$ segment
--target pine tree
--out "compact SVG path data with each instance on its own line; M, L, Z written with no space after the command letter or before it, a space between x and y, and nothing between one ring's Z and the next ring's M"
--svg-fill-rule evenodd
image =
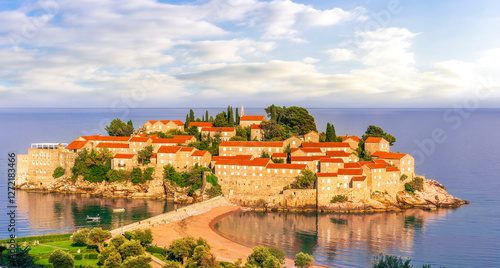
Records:
M206 110L205 119L206 121L204 122L208 122L209 120L209 115L208 110Z
M19 244L15 244L15 247L13 251L11 248L11 252L8 256L8 259L12 267L32 267L34 264L33 260L35 258L29 255L29 251L31 250L31 246L28 246L23 249Z
M191 108L190 111L190 115L189 116L190 122L194 122L195 120L195 115L193 110Z
M190 119L188 115L186 115L185 123L184 128L185 129L187 129L188 128L190 123Z
M239 125L240 123L240 117L238 108L237 106L235 113L235 125Z

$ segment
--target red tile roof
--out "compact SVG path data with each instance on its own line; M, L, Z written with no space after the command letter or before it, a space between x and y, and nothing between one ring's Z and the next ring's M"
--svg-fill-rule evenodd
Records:
M179 126L184 126L184 123L182 121L178 120L172 120L172 122L173 122Z
M389 163L382 159L376 159L372 161L377 164L390 165Z
M337 172L338 175L361 175L363 174L363 170L358 168L359 169L339 169Z
M114 158L118 158L131 159L136 155L134 154L116 154L115 153Z
M158 149L157 153L176 153L183 147L179 146L162 146Z
M193 147L182 147L181 150L182 151L187 152L185 151L190 152L196 149Z
M388 172L401 171L396 167L387 167L386 170Z
M323 163L344 163L343 159L341 158L326 158L319 160Z
M292 153L299 150L306 153L322 153L321 149L319 148L291 148L291 153Z
M342 151L327 151L326 154L331 157L348 157L352 154L350 153L349 153Z
M150 156L150 160L152 158L157 158L157 153L153 153L151 157Z
M194 138L194 135L175 135L173 139L181 139L190 140Z
M348 143L334 142L320 142L316 143L302 143L302 147L313 148L350 148L350 146Z
M265 116L263 115L245 115L240 118L240 121L260 121L265 120Z
M409 154L401 153L390 153L378 151L372 154L372 156L375 156L384 159L400 159Z
M261 129L263 128L259 125L251 125L250 128L253 129Z
M369 163L365 165L367 166L371 169L385 169L385 165L381 164L372 163Z
M153 124L159 121L157 120L149 120L151 121L147 121L147 123Z
M314 161L313 157L311 156L291 156L291 162L300 161Z
M190 122L189 127L193 126L202 127L212 127L212 123L210 122Z
M198 150L199 151L195 151L192 155L193 156L203 156L208 153L208 151Z
M348 139L351 139L357 142L361 141L359 140L361 139L357 136L341 136L343 142L344 141Z
M366 176L356 176L351 179L354 181L364 181L366 178Z
M103 143L100 143L95 147L100 148L106 147L109 148L129 148L129 144L115 143L107 143L101 142Z
M228 160L232 160L230 159L237 160L235 159L244 160L250 160L254 157L251 155L238 155L234 156L213 156L211 161Z
M267 158L257 158L250 160L230 159L227 160L225 159L218 160L215 165L230 165L249 166L267 166L271 159Z
M347 169L359 168L362 166L358 163L344 163L344 168Z
M128 141L131 142L146 142L151 138L147 137L133 137Z
M124 137L106 136L97 135L94 135L90 136L81 136L83 139L91 141L127 141L131 138L129 137Z
M302 170L300 169L304 169L308 166L305 164L279 164L271 163L267 165L268 170L269 169L297 169Z
M287 157L287 153L273 153L271 157L273 158L280 157Z
M365 143L377 143L381 142L383 138L379 137L368 137L365 141Z
M153 139L152 143L156 143L173 144L184 143L187 141L184 139Z
M278 142L262 141L263 142L255 141L222 141L219 146L227 146L246 147L283 147L283 143L282 141Z
M74 141L69 144L69 145L64 148L67 149L72 149L77 150L83 148L87 143L87 141Z
M316 173L317 177L337 177L337 173Z

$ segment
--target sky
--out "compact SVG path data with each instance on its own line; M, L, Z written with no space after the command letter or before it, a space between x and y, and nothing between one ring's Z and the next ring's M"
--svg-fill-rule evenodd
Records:
M84 107L137 108L160 107L223 107L227 106L266 107L270 105L333 108L480 108L500 108L500 1L434 0L385 0L301 1L277 0L269 1L245 0L165 1L143 0L80 0L0 1L0 108L23 107Z

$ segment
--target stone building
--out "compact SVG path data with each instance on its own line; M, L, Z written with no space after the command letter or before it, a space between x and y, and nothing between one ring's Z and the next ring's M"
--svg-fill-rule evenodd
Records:
M187 145L187 143L186 139L182 138L181 139L177 138L178 139L173 138L171 139L154 139L152 140L153 152L157 152L160 147L165 146L174 146Z
M291 156L314 156L327 155L319 148L292 148L291 151Z
M408 178L413 179L415 170L414 169L414 159L411 155L403 153L392 153L380 152L376 152L372 154L373 159L383 160L390 164L391 165L396 167L401 171L401 175L405 174Z
M161 146L156 154L156 166L157 170L162 171L164 166L171 164L177 171L184 171L193 167L196 165L204 167L209 167L211 159L211 154L206 151L197 150L196 148L192 147L170 146Z
M178 120L152 120L154 121L149 121L144 124L142 128L145 133L156 132L163 132L165 133L169 131L174 129L182 131L184 131L184 124L182 121Z
M290 158L291 164L306 164L308 169L316 173L316 172L320 172L320 161L324 159L328 159L331 157L325 156L291 156Z
M353 150L356 150L358 147L359 141L360 143L360 138L357 136L351 136L348 135L344 136L339 136L342 138L342 142L347 143L350 145Z
M150 137L131 137L129 141L129 145L130 153L134 153L135 154L142 150L147 146L151 146L152 144L152 140L154 140Z
M315 131L311 131L303 135L303 141L306 143L312 142L313 143L318 143L320 140L320 135Z
M201 134L201 129L207 127L209 128L213 126L214 125L210 122L190 122L188 126L188 127L195 126L197 127L199 133L200 132Z
M284 149L283 146L283 142L269 142L265 141L261 142L253 141L222 141L219 146L219 155L223 156L246 155L251 155L255 157L260 157L264 151L270 155L274 153L283 153Z
M375 152L380 151L385 152L389 152L390 150L389 149L390 145L388 141L383 138L379 137L368 137L365 141L365 152L369 155L370 155Z
M323 173L337 173L338 169L344 168L344 161L341 159L343 158L325 158L321 159L319 164L320 166L320 172Z
M341 158L345 163L354 162L358 162L359 160L357 156L355 154L342 151L327 151L326 154L327 155L333 158Z
M299 148L301 145L303 141L303 140L296 136L291 136L293 137L288 138L283 141L284 145L285 148L289 146L291 147L289 148Z
M97 149L101 149L106 148L113 153L129 153L129 144L121 143L111 143L101 142L103 143L99 143L96 147Z
M262 141L264 136L262 128L260 125L252 125L250 126L251 130L251 135L250 140L255 141Z
M111 168L117 170L121 170L130 171L134 168L138 166L137 154L115 154L112 160L111 164Z
M302 144L303 149L304 148L320 148L322 152L333 151L343 151L348 153L352 153L354 151L353 150L349 144L350 143L332 142L315 142L307 143L307 142Z
M217 135L218 135L221 141L229 141L232 137L236 136L236 131L235 127L203 127L201 130L201 135L203 139L209 139L207 138L215 139Z
M240 125L241 127L245 127L253 125L259 125L265 120L265 116L263 115L243 115L240 119Z

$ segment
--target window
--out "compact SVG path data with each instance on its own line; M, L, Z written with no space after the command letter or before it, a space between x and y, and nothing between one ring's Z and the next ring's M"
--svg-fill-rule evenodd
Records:
M410 165L410 161L408 161L408 165Z
M292 144L295 144L295 141L292 141Z
M327 187L327 190L330 190L330 187Z
M161 160L162 165L164 162L164 160Z
M326 163L327 168L329 165L329 163Z
M226 147L223 147L223 151L226 151Z
M378 181L377 186L380 186L380 182L379 183Z
M172 164L172 160L169 160L169 164Z
M344 188L347 188L347 183L344 183Z
M358 188L362 187L361 186L358 182L357 187Z
M242 150L242 148L239 148L240 153Z
M260 167L260 170L262 170L262 167Z
M402 161L402 164L404 164L404 161Z
M340 183L337 183L337 187L340 187Z
M327 183L330 183L330 179L329 180L328 178Z
M322 190L324 190L324 187L322 187Z
M381 179L381 175L379 175L379 179Z
M226 172L222 173L225 175L226 175Z

